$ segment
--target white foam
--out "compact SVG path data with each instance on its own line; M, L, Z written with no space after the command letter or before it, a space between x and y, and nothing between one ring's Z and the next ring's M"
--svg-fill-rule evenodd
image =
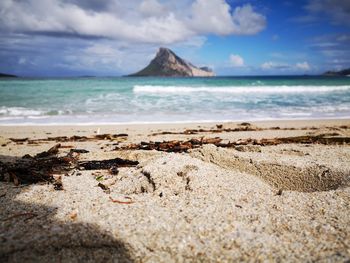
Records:
M284 86L286 85L278 86L228 86L222 87L218 86L206 87L201 86L197 87L185 86L171 86L149 85L135 85L133 89L134 93L167 94L173 94L196 93L200 92L205 93L220 93L243 94L254 94L261 93L259 94L271 93L275 94L280 93L324 93L338 91L350 91L350 86L346 85L342 86L306 86L302 85L296 86Z
M0 115L11 116L39 116L44 114L45 112L37 110L30 109L22 107L7 107L3 106L1 107L0 108Z

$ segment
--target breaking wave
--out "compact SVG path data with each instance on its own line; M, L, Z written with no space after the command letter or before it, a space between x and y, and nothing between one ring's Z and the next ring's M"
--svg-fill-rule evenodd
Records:
M39 116L44 114L45 112L37 110L25 108L23 107L7 107L4 106L0 107L0 117L1 115L6 116Z
M72 110L49 110L45 111L43 110L33 109L22 107L9 107L4 106L0 107L0 117L6 116L7 117L34 117L32 118L43 116L48 116L63 115L72 114Z
M171 86L149 85L135 85L133 88L133 92L137 94L138 93L176 94L193 93L219 93L242 94L258 94L275 93L273 94L282 93L324 93L338 91L350 91L350 86L346 85L342 86L280 86L228 86L222 87L218 86L206 87L201 86L197 87L185 86Z

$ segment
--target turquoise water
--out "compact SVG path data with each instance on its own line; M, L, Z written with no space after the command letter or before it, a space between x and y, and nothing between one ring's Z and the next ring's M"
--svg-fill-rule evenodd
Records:
M119 78L80 78L58 79L0 79L0 124L80 124L103 123L136 123L159 122L214 121L225 121L287 119L331 118L350 118L350 77L227 77L205 78L133 78L121 77Z

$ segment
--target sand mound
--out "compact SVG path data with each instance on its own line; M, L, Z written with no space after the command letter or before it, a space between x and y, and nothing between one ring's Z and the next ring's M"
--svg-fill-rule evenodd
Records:
M147 164L136 172L129 170L125 170L120 173L117 184L113 187L113 191L122 194L134 194L151 193L161 197L182 195L193 191L197 192L214 187L212 181L217 178L218 174L222 173L222 169L214 165L206 163L198 159L185 155L175 154L171 153L155 159Z
M213 145L205 145L203 148L194 150L191 155L204 161L216 164L230 170L236 170L256 176L262 179L270 185L277 189L304 192L309 192L333 190L343 186L349 185L350 172L348 167L345 163L342 169L333 167L311 160L306 160L304 155L303 158L296 156L288 156L287 160L280 157L275 154L254 152L254 153L241 152L233 150L219 148Z

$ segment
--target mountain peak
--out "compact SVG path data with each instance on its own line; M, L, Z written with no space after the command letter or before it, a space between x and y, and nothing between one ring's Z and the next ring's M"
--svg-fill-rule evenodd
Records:
M214 76L214 74L208 67L199 68L195 66L183 59L176 55L173 51L169 49L164 47L160 47L157 53L155 58L151 61L147 67L140 71L129 76L153 76L176 77L207 77Z

